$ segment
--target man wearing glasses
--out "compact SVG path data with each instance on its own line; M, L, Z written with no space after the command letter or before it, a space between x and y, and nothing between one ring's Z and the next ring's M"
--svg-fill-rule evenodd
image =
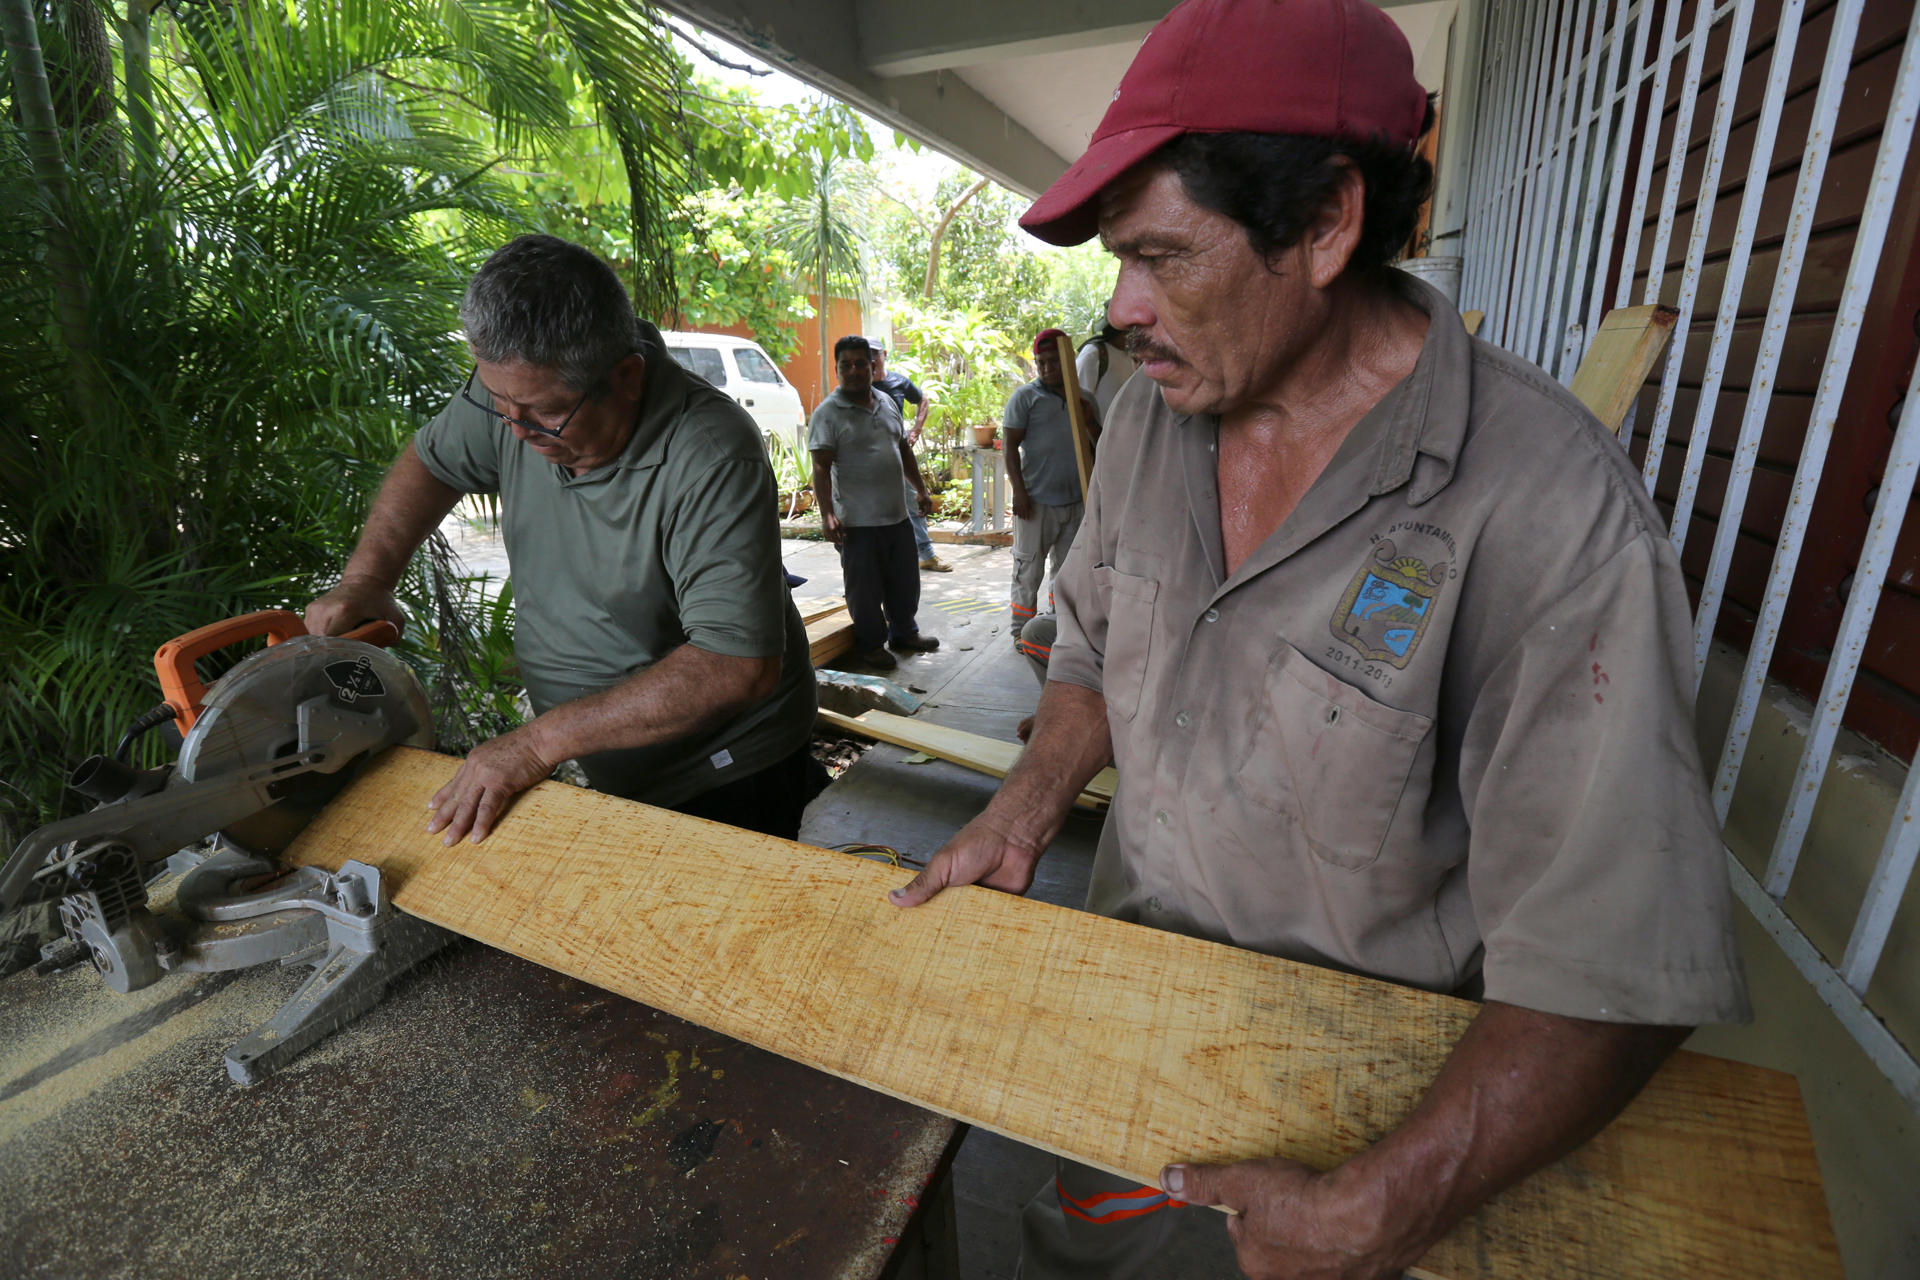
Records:
M755 423L728 397L666 357L657 328L637 318L616 275L588 251L552 237L528 234L492 254L467 288L460 312L476 365L460 392L401 452L377 497L339 585L308 606L309 630L336 635L371 617L403 620L392 592L413 553L465 493L496 493L515 590L515 654L536 716L527 725L478 746L432 801L428 829L448 843L487 836L518 794L576 758L595 789L789 838L826 778L806 750L816 704L805 632L782 575L773 479Z

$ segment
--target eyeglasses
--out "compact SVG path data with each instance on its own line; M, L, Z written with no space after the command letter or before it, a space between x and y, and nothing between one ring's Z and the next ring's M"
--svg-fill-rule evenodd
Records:
M513 418L474 398L470 392L477 374L477 365L471 370L459 396L469 404L512 427L519 427L536 434L551 438L558 438L592 393L585 392L557 427L549 427L529 420Z

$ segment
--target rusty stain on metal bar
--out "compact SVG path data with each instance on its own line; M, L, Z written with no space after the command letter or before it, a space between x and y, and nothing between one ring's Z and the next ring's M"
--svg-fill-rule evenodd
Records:
M1785 0L1776 30L1774 51L1747 172L1704 377L1697 404L1687 457L1671 521L1671 534L1677 553L1684 548L1704 462L1704 458L1750 263L1754 239L1795 54L1804 8L1804 0ZM1764 421L1764 411L1752 420ZM1772 397L1762 396L1762 407Z
M1908 155L1920 93L1920 9L1913 14L1826 357L1763 599L1715 776L1713 801L1722 821L1729 810L1788 599L1806 529L1888 227L1894 195ZM1783 254L1742 425L1742 439L1758 439L1783 346L1802 253L1810 231L1859 22L1860 0L1847 0L1838 9ZM1764 879L1768 892L1784 897L1839 722L1839 711L1828 715L1824 696L1809 734L1808 755L1803 755ZM1696 686L1704 668L1739 528L1724 520L1718 528L1695 622ZM1833 681L1841 660L1837 652L1827 678Z
M1529 260L1534 269L1525 273L1528 285L1520 301L1519 342L1510 349L1541 366L1548 364L1546 328L1549 322L1543 311L1552 272L1548 268L1553 240L1564 240L1565 220L1560 216L1569 161L1574 98L1578 83L1574 76L1579 34L1586 26L1593 0L1569 0L1562 7L1558 32L1565 54L1555 81L1559 88L1548 104L1544 123L1539 165L1539 196L1532 213Z
M1556 377L1562 382L1569 380L1585 351L1584 336L1592 327L1582 321L1590 296L1596 299L1602 282L1590 278L1595 247L1596 222L1600 216L1601 185L1607 169L1605 157L1626 147L1625 138L1613 135L1614 106L1631 0L1619 0L1609 39L1604 6L1596 20L1601 25L1595 36L1590 62L1596 70L1592 84L1600 89L1597 109L1593 114L1591 159L1585 159L1586 177L1584 196L1579 198L1581 211L1574 243L1575 257L1571 263L1562 262L1561 274L1569 291L1564 299L1567 330L1576 339L1563 353ZM1598 72L1600 43L1604 38L1608 51L1603 78ZM1559 299L1555 301L1556 314L1562 310Z
M1656 438L1663 453L1676 404L1679 377L1687 346L1732 125L1732 116L1743 73L1754 5L1753 0L1739 0L1727 45L1705 164L1691 222L1687 256L1684 260L1678 306L1680 312L1660 385L1648 461L1649 485L1660 467L1651 457ZM1680 488L1686 495L1689 512L1705 455L1707 433L1696 430L1688 442ZM1736 503L1733 481L1721 510L1723 520L1731 509L1736 524L1744 508L1746 493L1743 477ZM1669 527L1677 554L1686 538L1686 520L1677 509ZM1723 287L1723 300L1730 290L1736 307L1742 283L1729 272ZM1743 194L1742 217L1751 206L1757 219L1759 192L1751 188ZM1711 348L1708 377L1718 386L1722 369L1713 365ZM1782 89L1791 54L1788 63L1780 65Z
M1920 1064L1851 990L1773 898L1768 896L1730 849L1725 855L1734 892L1880 1070L1910 1107L1920 1111Z
M1548 283L1545 309L1540 318L1542 365L1557 354L1559 366L1566 366L1565 340L1569 327L1566 316L1573 253L1581 232L1582 220L1580 214L1581 176L1587 163L1588 146L1593 126L1592 106L1602 73L1601 49L1606 27L1607 2L1583 0L1579 26L1588 28L1587 57L1579 64L1577 77L1567 96L1574 113L1564 159L1556 178L1557 187L1564 177L1563 189L1556 197L1555 237L1558 241L1558 253ZM1550 344L1557 333L1561 338L1558 352Z
M1625 186L1627 167L1638 110L1639 85L1651 29L1652 0L1641 0L1636 21L1633 51L1628 64L1628 77L1621 94L1621 116L1615 140L1604 218L1596 246L1611 245ZM1598 273L1592 283L1585 327L1589 342L1597 332L1605 304L1605 280ZM1628 258L1623 258L1621 272L1622 284L1629 284L1634 263ZM1617 54L1626 19L1623 12L1620 30L1616 30L1615 48ZM1605 270L1604 253L1597 264L1599 273ZM1630 253L1637 252L1638 239L1635 235ZM1610 84L1617 76L1617 70L1610 73ZM1642 216L1644 210L1636 210L1634 216Z
M1664 10L1660 48L1652 67L1653 80L1649 96L1648 113L1625 232L1626 237L1615 303L1616 308L1631 305L1634 272L1637 267L1648 198L1657 155L1666 91L1675 53L1679 8L1678 0L1670 0Z
M1675 122L1659 216L1657 220L1643 305L1661 302L1672 229L1677 216L1679 196L1704 67L1704 55L1715 13L1710 0L1699 0ZM1661 400L1664 410L1657 409L1649 426L1649 438L1642 471L1649 494L1655 490L1670 422L1670 402L1663 393ZM1686 329L1691 320L1685 306L1663 364L1662 387L1677 378ZM1680 295L1685 296L1686 280L1683 268ZM1696 228L1700 220L1697 207L1693 219Z
M1865 897L1863 906L1839 968L1841 978L1856 995L1865 996L1920 853L1920 770L1910 769Z
M1509 136L1513 139L1509 186L1497 256L1497 306L1488 309L1488 340L1511 348L1516 278L1526 269L1522 248L1529 172L1528 157L1534 121L1531 109L1548 55L1554 7L1543 3L1534 7L1526 41L1525 87L1516 99L1513 126Z

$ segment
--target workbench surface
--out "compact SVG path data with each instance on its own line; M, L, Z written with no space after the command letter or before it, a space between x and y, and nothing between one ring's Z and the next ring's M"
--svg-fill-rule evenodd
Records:
M49 978L20 973L0 983L0 1277L508 1277L871 1277L880 1275L957 1137L955 1123L506 955L462 940L400 981L384 1004L252 1089L228 1081L222 1052L265 1021L309 970L170 976L145 991L115 996L86 965Z

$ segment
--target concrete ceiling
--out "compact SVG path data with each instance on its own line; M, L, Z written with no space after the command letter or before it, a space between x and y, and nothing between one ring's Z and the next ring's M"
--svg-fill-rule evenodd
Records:
M937 4L896 0L662 0L662 7L737 45L754 56L861 109L1023 194L1036 195L1080 155L1143 37L1171 6L1164 0L978 0ZM1429 90L1440 90L1455 0L1382 3L1408 37L1416 58L1416 75Z

